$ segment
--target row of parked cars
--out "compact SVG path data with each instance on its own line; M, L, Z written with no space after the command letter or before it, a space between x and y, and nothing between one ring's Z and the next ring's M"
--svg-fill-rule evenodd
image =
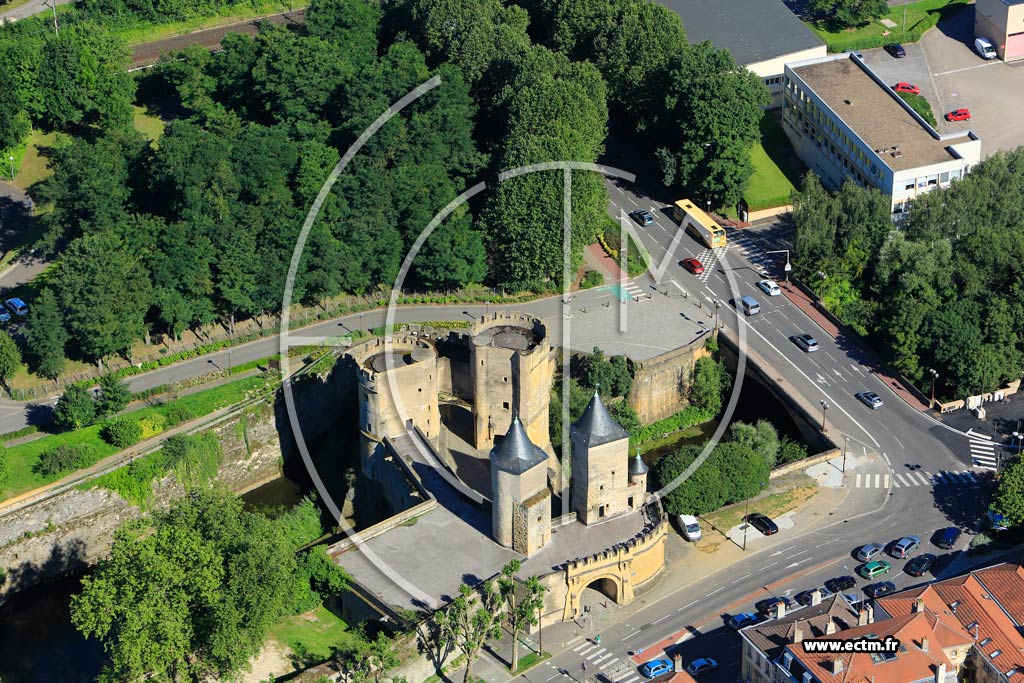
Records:
M0 308L0 323L10 322L12 314L19 317L23 317L27 315L28 311L28 306L22 299L16 297L8 299L4 303L4 307Z

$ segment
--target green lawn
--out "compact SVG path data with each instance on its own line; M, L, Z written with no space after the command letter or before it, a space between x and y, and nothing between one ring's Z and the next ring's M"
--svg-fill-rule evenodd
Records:
M749 181L744 197L752 211L788 204L792 192L798 188L804 167L795 154L774 112L765 112L760 124L761 141L753 146L750 157L755 170Z
M152 142L158 140L162 135L166 124L163 120L146 112L146 109L137 105L133 105L134 127Z
M325 607L321 606L310 612L298 615L288 616L281 619L270 629L269 636L292 650L296 659L301 663L311 664L325 660L331 656L333 648L347 645L357 638L349 629L348 625Z
M116 447L107 444L100 436L102 425L97 424L76 431L53 434L6 449L5 457L9 478L3 498L7 498L44 485L66 476L67 472L58 475L44 476L32 471L41 454L59 445L79 446L86 445L92 448L91 464L118 451ZM184 406L195 416L202 416L239 402L252 395L268 388L267 380L260 377L248 377L152 406L145 407L127 414L138 419L158 415L165 416L176 406Z
M130 45L141 44L205 29L232 24L269 15L282 13L307 7L311 0L294 0L290 1L276 0L253 0L253 2L226 6L215 16L196 18L183 21L139 26L114 30Z
M827 44L829 52L839 52L877 47L894 42L916 42L924 32L936 25L943 13L958 10L968 0L920 0L910 4L891 8L883 19L888 19L896 24L895 29L887 29L880 20L867 23L863 26L850 29L807 22L808 26ZM882 34L891 31L886 35Z

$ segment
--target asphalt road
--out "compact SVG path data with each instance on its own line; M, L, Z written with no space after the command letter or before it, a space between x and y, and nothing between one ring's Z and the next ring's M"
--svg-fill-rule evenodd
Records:
M13 22L28 17L50 10L54 1L58 5L70 4L75 0L29 0L28 2L15 8L0 9L0 22L5 20Z

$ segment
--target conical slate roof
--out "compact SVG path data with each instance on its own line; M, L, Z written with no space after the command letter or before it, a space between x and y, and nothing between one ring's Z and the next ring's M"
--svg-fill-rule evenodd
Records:
M574 440L587 446L592 447L630 437L628 433L613 419L596 389L594 395L579 420L571 426L571 432Z
M641 475L649 472L649 468L643 460L638 452L633 460L630 461L628 473L631 475Z
M520 474L547 460L547 455L543 450L531 442L517 415L514 415L509 429L506 435L499 444L492 449L489 456L492 466L509 473Z

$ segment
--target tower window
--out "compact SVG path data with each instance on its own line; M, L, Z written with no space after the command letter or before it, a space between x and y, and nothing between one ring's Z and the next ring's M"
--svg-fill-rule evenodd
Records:
M508 377L504 377L503 380L503 381L507 383L508 381Z
M505 410L509 410L510 406L509 402L503 402L503 407Z

